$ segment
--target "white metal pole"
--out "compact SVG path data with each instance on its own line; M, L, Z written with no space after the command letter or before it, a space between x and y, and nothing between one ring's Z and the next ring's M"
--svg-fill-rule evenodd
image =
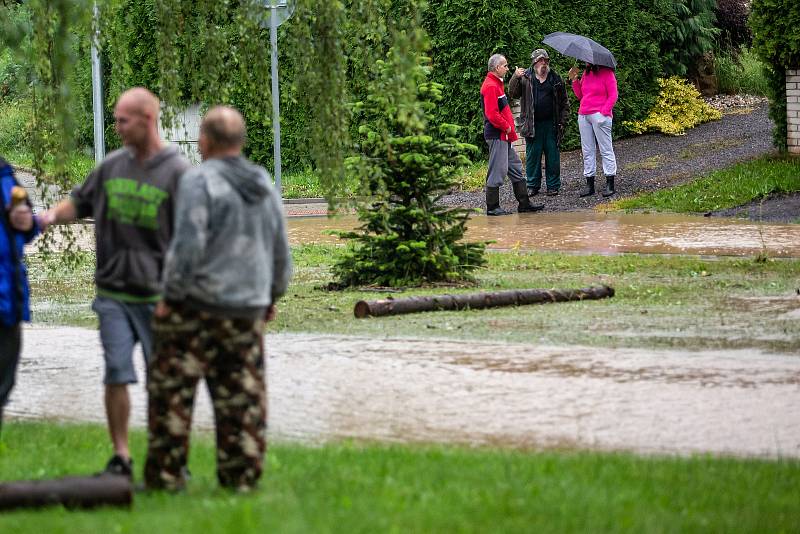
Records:
M280 140L279 92L278 73L277 35L278 21L278 15L277 11L278 7L273 5L271 9L270 41L271 47L271 62L273 121L274 141L274 166L275 186L279 194L282 198L281 185L281 163Z
M93 102L94 130L94 146L95 160L98 164L103 160L105 155L104 134L103 89L102 88L102 71L98 47L99 33L99 11L96 2L93 9L94 17L95 32L92 37L91 44L92 97Z

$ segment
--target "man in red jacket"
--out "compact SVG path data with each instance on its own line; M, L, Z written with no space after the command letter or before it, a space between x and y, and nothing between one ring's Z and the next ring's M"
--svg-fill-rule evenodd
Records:
M491 216L508 215L509 213L500 207L499 189L507 174L511 182L514 195L518 203L518 213L543 210L543 205L531 205L527 193L526 183L520 159L512 147L512 142L518 138L515 130L514 121L505 91L503 79L509 69L507 60L502 54L494 54L488 60L488 72L481 88L481 102L484 118L484 136L489 148L489 160L486 187L486 214Z

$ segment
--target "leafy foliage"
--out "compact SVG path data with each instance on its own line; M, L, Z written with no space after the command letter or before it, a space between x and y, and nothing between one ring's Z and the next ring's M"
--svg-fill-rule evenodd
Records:
M648 131L658 131L670 135L682 135L686 130L704 122L721 119L721 113L707 104L700 98L700 94L694 86L677 76L659 80L661 91L655 106L643 121L633 121L627 125L633 132L642 133Z
M355 106L362 125L359 130L359 155L347 159L348 167L362 179L372 200L369 205L359 208L360 231L339 234L355 243L334 266L333 271L342 286L361 285L398 286L415 285L426 282L455 281L467 278L469 273L484 264L484 243L461 243L469 214L468 210L441 206L435 202L453 185L454 171L470 162L465 155L477 148L457 141L457 127L450 124L435 125L433 112L441 97L441 85L429 81L420 51L423 47L423 33L419 31L398 34L386 60L377 61L379 75L370 85L367 98Z
M787 151L786 94L786 68L800 68L800 3L793 0L753 0L750 24L753 31L753 49L767 65L765 73L769 81L770 116L776 125L773 131L773 142L780 151Z
M692 74L698 59L707 52L713 50L716 38L721 31L715 26L716 18L715 12L716 6L716 0L678 0L673 2L674 14L671 31L662 43L662 53L665 57L664 72L668 75L686 76Z
M748 24L748 18L750 14L750 0L717 0L716 17L716 26L720 29L719 40L722 49L736 50L743 46L748 47L752 44L752 32Z
M432 79L443 85L443 100L435 115L441 120L466 126L470 141L485 147L482 135L483 121L478 100L479 87L486 73L488 59L493 52L507 55L510 66L529 66L531 50L541 47L543 37L551 32L564 31L585 35L608 47L620 63L616 73L621 97L614 110L614 116L623 119L614 121L615 135L628 133L621 121L643 119L654 104L658 91L657 77L663 72L659 44L665 37L672 15L672 0L578 0L567 2L559 0L513 0L497 3L468 0L432 0L424 18L424 26L431 37L433 62ZM580 146L577 124L577 103L569 90L573 120L569 121L562 148L571 149ZM550 50L551 67L563 77L576 60Z
M13 111L27 113L27 120L18 122L16 135L21 136L21 145L32 152L37 185L40 189L62 194L70 189L72 182L69 156L80 143L83 130L75 123L79 102L73 89L86 71L74 66L88 42L90 20L87 0L68 1L64 0L32 0L23 4L4 1L0 8L0 42L4 45L0 51L6 58L6 64L18 78L7 84L8 93L26 82L30 83L29 93L19 100ZM71 252L75 237L69 228L61 234L67 250ZM41 251L49 253L53 237L49 233L40 240ZM64 257L67 264L75 260L75 254L68 254Z

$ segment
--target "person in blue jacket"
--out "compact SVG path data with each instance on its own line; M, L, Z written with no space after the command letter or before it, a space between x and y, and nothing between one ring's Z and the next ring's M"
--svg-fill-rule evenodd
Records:
M33 216L30 204L26 198L16 201L12 200L12 189L18 185L11 166L0 157L0 209L2 213L0 219L0 429L2 425L3 410L15 382L15 376L21 350L21 322L30 320L29 303L29 288L26 269L23 259L24 245L32 240L39 232L39 227Z

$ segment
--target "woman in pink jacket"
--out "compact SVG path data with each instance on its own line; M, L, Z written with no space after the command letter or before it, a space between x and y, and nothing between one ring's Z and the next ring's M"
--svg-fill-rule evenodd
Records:
M584 169L583 173L588 186L579 193L581 197L595 195L596 153L596 146L599 146L603 169L606 179L606 187L602 195L607 198L615 194L616 161L612 143L612 132L613 108L618 98L617 82L612 68L587 63L582 76L578 80L578 69L574 66L568 74L575 95L580 102L578 122L581 140Z

